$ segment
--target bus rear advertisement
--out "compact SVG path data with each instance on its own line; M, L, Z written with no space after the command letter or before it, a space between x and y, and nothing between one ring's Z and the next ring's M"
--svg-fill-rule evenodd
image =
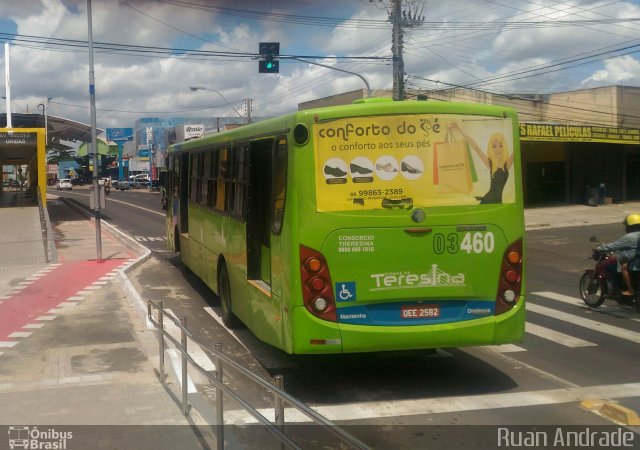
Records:
M438 102L388 102L377 100L348 105L302 111L176 145L169 149L167 228L169 246L220 298L223 320L229 326L246 325L261 339L289 353L337 353L503 344L521 341L524 333L524 227L520 152L515 111L506 107Z

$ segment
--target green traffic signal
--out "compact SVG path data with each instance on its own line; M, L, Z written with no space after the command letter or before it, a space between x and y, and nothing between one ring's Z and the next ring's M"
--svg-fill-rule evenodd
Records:
M279 73L279 66L278 61L273 60L269 57L270 55L267 56L268 59L264 61L259 61L259 73Z
M279 63L278 61L280 45L278 42L259 42L259 73L279 73Z

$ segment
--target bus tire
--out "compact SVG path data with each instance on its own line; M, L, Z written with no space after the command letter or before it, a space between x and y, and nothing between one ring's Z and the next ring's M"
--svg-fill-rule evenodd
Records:
M218 277L218 296L220 301L223 323L229 328L234 329L239 327L242 324L232 310L232 299L229 278L228 271L226 264L222 263Z

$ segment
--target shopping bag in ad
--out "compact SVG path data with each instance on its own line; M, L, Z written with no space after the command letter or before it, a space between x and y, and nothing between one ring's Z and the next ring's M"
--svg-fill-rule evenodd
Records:
M457 141L455 142L448 142L438 143L434 145L434 184L438 185L440 193L460 193L469 195L473 187L473 178L477 178L474 167L472 170L472 160L469 147L466 141Z

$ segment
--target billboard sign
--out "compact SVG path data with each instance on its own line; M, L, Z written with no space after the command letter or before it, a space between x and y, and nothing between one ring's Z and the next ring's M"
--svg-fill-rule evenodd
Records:
M128 141L133 140L133 128L107 128L106 131L107 141Z
M184 141L192 139L204 136L204 124L191 124L187 125L184 125Z

